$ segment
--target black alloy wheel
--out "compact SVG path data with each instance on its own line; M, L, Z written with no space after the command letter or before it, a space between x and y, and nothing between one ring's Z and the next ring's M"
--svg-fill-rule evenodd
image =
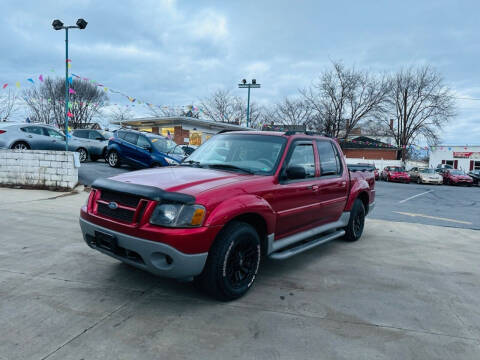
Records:
M349 222L345 230L345 234L344 238L346 241L353 242L359 240L363 232L365 220L365 208L362 201L360 199L356 199L350 213L350 217Z
M260 239L258 233L250 224L242 222L234 221L225 226L217 237L209 252L206 264L201 274L195 278L195 284L214 298L224 301L228 301L236 299L246 294L253 284L257 276L261 258L261 252Z

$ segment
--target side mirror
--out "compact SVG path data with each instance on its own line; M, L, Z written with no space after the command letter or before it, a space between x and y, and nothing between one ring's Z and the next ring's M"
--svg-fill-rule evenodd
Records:
M287 178L292 180L297 179L305 179L306 177L306 172L304 167L300 166L290 166L292 167L288 167L286 171Z
M97 137L94 139L100 141L107 140L102 137Z
M142 147L142 148L150 152L152 151L152 147L149 145L145 145L143 146Z

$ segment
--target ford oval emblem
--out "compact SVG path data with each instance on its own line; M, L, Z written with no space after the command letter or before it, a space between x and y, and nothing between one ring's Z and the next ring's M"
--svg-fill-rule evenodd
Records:
M118 204L115 202L110 202L108 205L108 207L112 210L116 210L118 208Z

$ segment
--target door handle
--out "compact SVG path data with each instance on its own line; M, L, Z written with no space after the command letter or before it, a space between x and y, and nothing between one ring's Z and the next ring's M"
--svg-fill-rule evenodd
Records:
M306 187L308 188L306 189L314 191L318 191L319 187L318 185L311 185Z
M31 135L26 136L29 138L30 138L34 137Z

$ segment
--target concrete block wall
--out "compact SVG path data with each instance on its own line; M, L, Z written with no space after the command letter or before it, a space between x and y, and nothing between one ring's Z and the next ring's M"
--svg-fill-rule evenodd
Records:
M32 188L55 190L71 190L78 184L78 161L76 162L74 157L79 155L73 152L38 150L0 150L0 186L16 186Z

